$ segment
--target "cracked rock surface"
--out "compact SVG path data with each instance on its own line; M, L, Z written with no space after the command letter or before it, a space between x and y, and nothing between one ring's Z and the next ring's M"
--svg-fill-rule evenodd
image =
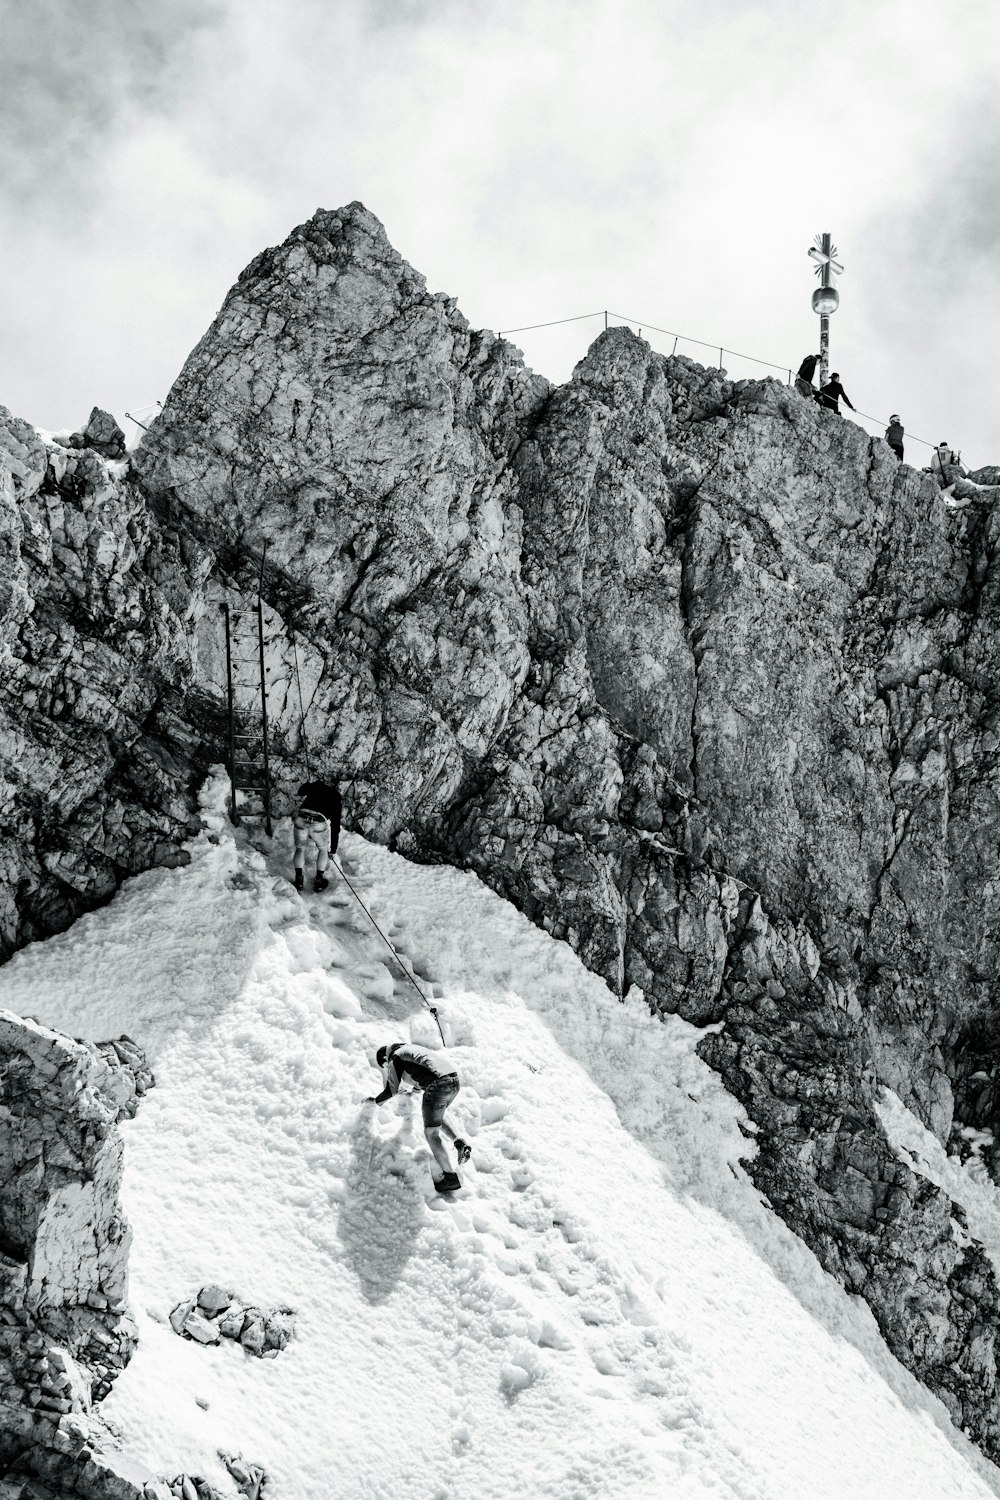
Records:
M895 1157L874 1106L887 1086L945 1143L998 1124L1000 1045L993 995L1000 937L1000 701L997 697L996 469L977 470L974 502L953 512L930 477L897 462L885 444L773 381L730 382L724 372L659 355L626 328L606 331L559 390L529 373L509 343L470 329L450 298L429 292L359 204L315 217L248 265L177 381L113 506L86 509L50 476L70 524L41 502L52 459L24 425L10 424L0 612L17 671L28 675L41 598L55 623L88 598L87 641L100 632L99 591L88 583L102 550L66 536L107 535L126 606L152 621L152 639L138 651L142 702L124 706L120 756L93 751L86 794L66 801L74 838L31 864L35 824L0 853L28 882L11 943L53 926L67 885L89 900L181 838L198 754L223 758L218 712L225 675L217 606L264 596L274 764L284 792L301 782L303 723L314 771L342 780L347 824L411 856L465 865L577 951L619 993L636 986L654 1008L712 1027L700 1048L756 1122L758 1185L835 1276L868 1301L890 1345L994 1459L1000 1458L995 1271L945 1195ZM148 758L138 846L76 809L120 804ZM70 681L78 652L52 623L37 649L43 683ZM63 698L40 695L30 742L65 735ZM111 472L106 454L83 448L84 475ZM123 550L121 507L133 523L135 557ZM74 786L78 756L67 740L63 753Z
M140 1049L127 1038L103 1044L80 1043L12 1013L0 1011L0 1354L0 1401L50 1411L90 1410L91 1396L100 1398L131 1353L135 1333L126 1306L129 1230L119 1203L123 1145L116 1124L135 1112L136 1101L152 1081Z
M86 430L66 442L43 441L33 429L0 407L0 959L25 942L66 927L79 913L108 898L125 876L159 863L170 863L192 823L202 756L196 706L187 691L191 675L191 613L198 608L197 582L208 561L158 525L141 493L128 481L126 461L112 461L119 429L96 409Z
M128 1037L100 1044L79 1042L6 1011L0 1011L0 1484L12 1494L66 1494L130 1497L138 1492L94 1456L103 1432L92 1411L131 1356L137 1335L127 1305L129 1229L121 1210L122 1143L117 1122L131 1116L152 1079L141 1050Z

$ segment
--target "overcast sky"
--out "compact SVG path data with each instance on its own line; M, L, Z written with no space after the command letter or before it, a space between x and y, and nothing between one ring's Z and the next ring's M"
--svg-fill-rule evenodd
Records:
M1000 461L992 351L1000 342L998 0L608 0L73 0L0 0L0 256L0 403L44 428L76 426L96 403L123 417L164 396L245 263L316 211L360 199L384 222L393 245L476 325L498 330L603 309L791 367L819 345L808 248L815 233L830 230L846 266L831 334L833 366L875 432L898 410L910 435L951 442L973 466ZM604 323L600 320L515 336L534 369L563 380ZM678 350L717 365L718 355L682 342ZM725 367L741 379L755 368L728 354ZM910 443L906 459L923 464L928 451Z

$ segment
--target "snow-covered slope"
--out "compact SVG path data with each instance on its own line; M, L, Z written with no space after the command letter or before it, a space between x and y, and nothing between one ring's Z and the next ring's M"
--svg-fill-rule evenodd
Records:
M379 1111L365 1100L380 1084L367 1059L379 1042L405 1036L435 1045L434 1022L340 882L322 897L292 891L287 828L263 856L228 827L217 781L205 793L206 830L192 842L189 868L143 874L69 933L23 950L2 972L2 1004L72 1033L99 1039L127 1031L147 1049L158 1084L126 1126L126 1208L135 1231L130 1290L142 1337L138 1352L103 1408L128 1451L156 1472L201 1474L232 1490L217 1450L238 1451L270 1472L275 1500L525 1500L529 1498L809 1500L963 1500L1000 1494L997 1473L951 1425L942 1406L888 1355L865 1306L844 1292L761 1202L739 1162L749 1149L739 1108L693 1052L698 1033L681 1020L652 1021L639 996L622 1006L575 957L467 874L418 867L348 834L341 850L352 881L437 1000L463 1085L453 1113L475 1148L460 1198L436 1198L414 1100L401 1099ZM296 1336L275 1359L257 1360L229 1340L210 1348L177 1337L166 1320L172 1305L210 1281L234 1288L245 1301L295 1306Z

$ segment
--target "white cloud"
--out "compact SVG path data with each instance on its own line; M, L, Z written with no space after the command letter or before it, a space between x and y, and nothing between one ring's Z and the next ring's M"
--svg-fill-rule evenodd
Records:
M179 33L143 94L134 61L117 63L129 104L113 126L91 125L96 211L4 232L5 262L14 269L0 315L23 341L23 359L0 398L48 426L72 419L102 392L116 408L163 393L244 263L314 211L360 198L385 222L393 243L437 288L453 293L472 322L502 328L605 306L792 366L817 342L806 248L817 230L833 231L847 266L832 335L838 366L855 403L879 416L901 409L911 430L950 428L981 463L992 458L987 412L960 401L953 381L927 389L926 370L959 357L947 317L920 319L933 261L947 268L930 300L979 310L975 328L962 321L965 358L995 342L997 318L989 311L990 153L970 139L968 101L980 97L1000 32L995 6L948 0L923 8L888 0L843 0L833 12L787 0L515 0L432 4L247 0L194 39L179 0ZM530 362L561 379L601 323L522 337ZM182 90L165 98L163 86L193 49L196 64ZM941 220L972 225L971 235L941 231ZM726 357L734 375L753 368ZM74 281L84 298L61 295Z
M0 194L25 209L59 205L75 197L85 202L88 188L99 174L101 151L126 129L134 114L174 113L195 80L198 36L222 21L222 0L87 0L31 0L30 4L8 3L3 10L3 46L0 50Z

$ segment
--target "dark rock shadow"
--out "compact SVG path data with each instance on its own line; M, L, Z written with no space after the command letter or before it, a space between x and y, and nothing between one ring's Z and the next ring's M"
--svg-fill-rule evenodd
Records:
M351 1157L347 1177L347 1193L339 1214L338 1233L345 1248L346 1259L357 1276L365 1299L378 1304L390 1295L414 1249L424 1218L425 1207L423 1195L411 1177L412 1165L401 1156L395 1141L381 1141L373 1129L374 1114L372 1105L362 1105L350 1134Z

